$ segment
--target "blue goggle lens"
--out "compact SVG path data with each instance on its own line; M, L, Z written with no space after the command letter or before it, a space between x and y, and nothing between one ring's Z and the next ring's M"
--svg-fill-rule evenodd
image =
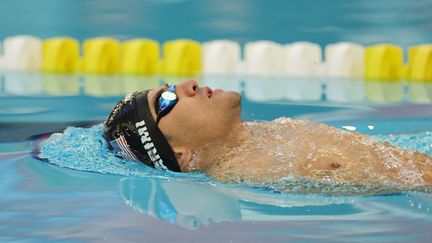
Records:
M168 90L163 92L160 96L158 100L157 113L157 117L156 124L158 124L159 120L164 116L169 113L173 107L174 107L178 100L177 96L174 91L175 89L175 83L168 88Z

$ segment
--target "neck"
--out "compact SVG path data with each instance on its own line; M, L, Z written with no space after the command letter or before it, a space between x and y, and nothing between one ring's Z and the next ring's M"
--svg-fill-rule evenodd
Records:
M234 126L231 133L224 137L198 147L193 151L191 162L188 169L190 171L201 171L205 172L212 167L220 163L226 159L226 155L231 151L240 146L244 143L245 139L245 131L246 129L244 123L240 122Z

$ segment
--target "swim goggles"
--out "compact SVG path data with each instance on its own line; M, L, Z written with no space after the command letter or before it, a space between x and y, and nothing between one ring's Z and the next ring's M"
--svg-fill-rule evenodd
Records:
M168 90L165 91L161 93L155 104L156 108L157 117L156 122L157 126L160 120L160 119L171 111L177 102L178 100L177 96L174 91L176 85L174 84L170 86L169 86Z

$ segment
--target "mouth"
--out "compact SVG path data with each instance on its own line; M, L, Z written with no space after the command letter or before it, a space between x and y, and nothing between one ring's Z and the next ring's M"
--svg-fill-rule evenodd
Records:
M204 93L203 91L204 95L207 95L207 98L211 98L218 94L223 92L223 90L219 89L215 89L213 90L207 86L205 87L203 87Z
M220 89L215 89L214 91L213 89L212 95L215 95L220 93L224 91Z
M205 88L204 86L204 88L207 93L207 97L210 98L212 97L214 93L212 89L206 86Z

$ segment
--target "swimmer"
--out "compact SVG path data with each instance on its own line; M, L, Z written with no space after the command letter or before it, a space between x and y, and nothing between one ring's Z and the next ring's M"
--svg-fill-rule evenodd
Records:
M197 81L187 81L177 85L167 85L155 89L129 94L116 105L105 123L104 136L111 150L122 157L142 162L154 168L179 172L193 172L200 171L222 182L231 183L245 183L257 185L268 182L273 182L294 176L320 182L345 183L364 185L395 185L403 187L428 187L432 185L432 158L424 153L403 150L385 142L381 142L359 133L342 130L311 121L281 118L268 122L246 122L240 120L241 98L238 93L198 86Z

